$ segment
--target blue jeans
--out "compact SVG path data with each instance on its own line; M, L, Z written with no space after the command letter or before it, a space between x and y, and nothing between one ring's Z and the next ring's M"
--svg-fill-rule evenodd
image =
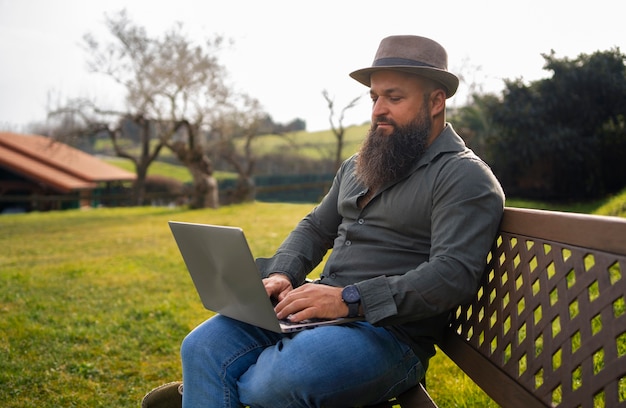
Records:
M181 349L184 388L183 408L243 407L266 408L299 407L347 407L373 404L390 399L417 384L425 374L422 365L411 349L385 329L361 322L338 326L320 327L287 335L274 333L217 314L196 328L184 339Z

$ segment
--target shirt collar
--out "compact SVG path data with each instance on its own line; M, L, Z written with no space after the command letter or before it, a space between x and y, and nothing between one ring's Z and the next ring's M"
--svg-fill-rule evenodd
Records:
M450 123L447 123L442 131L434 140L417 163L415 168L418 168L429 163L435 159L441 154L451 152L461 152L465 150L466 146L463 140L455 131Z

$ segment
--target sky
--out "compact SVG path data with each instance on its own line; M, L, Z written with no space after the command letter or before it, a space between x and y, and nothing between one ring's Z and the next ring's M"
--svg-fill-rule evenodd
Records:
M90 33L103 42L112 40L105 26L105 18L125 9L135 24L146 28L148 35L158 37L179 22L189 37L198 42L221 35L232 40L233 44L217 56L227 70L234 88L256 98L275 121L284 123L300 117L306 121L308 130L327 130L329 111L322 93L326 89L339 110L356 97L362 96L357 106L347 111L343 125L359 124L369 121L371 105L367 88L347 76L351 71L370 66L380 40L388 35L412 34L430 37L444 46L448 53L448 69L463 78L457 94L449 100L448 106L461 106L467 102L470 88L499 94L504 88L504 79L522 79L528 82L547 77L542 56L554 50L558 58L575 58L579 55L618 48L626 53L626 28L618 0L596 0L589 2L574 0L458 0L436 1L402 0L229 0L225 1L205 0L0 0L0 129L22 132L32 123L45 122L47 109L73 98L92 98L101 106L122 107L124 92L104 76L87 71L88 53L81 47L83 35Z

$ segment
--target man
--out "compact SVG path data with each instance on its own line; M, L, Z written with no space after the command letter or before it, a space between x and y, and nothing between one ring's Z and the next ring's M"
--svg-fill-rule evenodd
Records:
M458 78L447 70L447 54L442 46L427 38L412 36L391 36L381 42L372 66L350 73L351 77L369 87L372 100L372 127L359 153L342 164L326 197L295 228L270 259L257 259L268 295L279 301L275 309L278 317L298 321L311 318L334 318L344 316L362 316L364 321L337 326L321 327L288 335L277 334L218 315L201 324L184 339L181 350L184 383L183 402L184 407L344 407L370 405L390 399L416 385L423 377L451 310L474 295L502 214L504 202L502 188L486 164L470 151L445 119L445 101L457 91ZM332 248L318 284L304 284L306 277Z

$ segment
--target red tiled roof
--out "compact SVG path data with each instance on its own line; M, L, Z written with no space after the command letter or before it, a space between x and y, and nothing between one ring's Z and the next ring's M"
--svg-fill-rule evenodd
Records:
M117 181L130 181L136 179L134 174L107 163L93 156L67 145L42 136L7 133L0 132L0 166L5 167L25 177L51 186L58 190L66 192L84 189L92 189L96 187L98 182Z

